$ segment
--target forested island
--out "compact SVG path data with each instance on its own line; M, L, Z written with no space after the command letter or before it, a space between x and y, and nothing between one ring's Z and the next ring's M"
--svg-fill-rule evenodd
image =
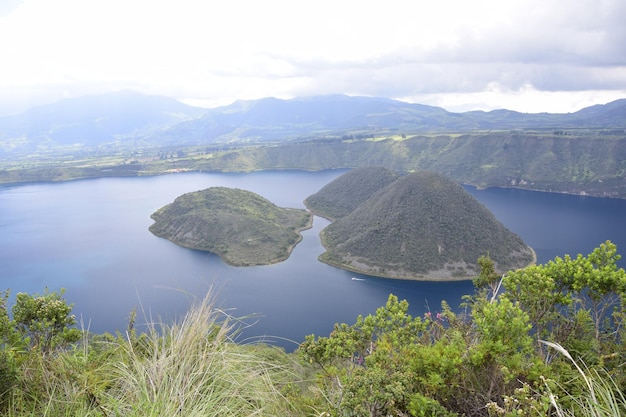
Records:
M393 278L437 280L468 279L477 276L479 271L478 258L488 256L494 261L496 270L501 273L533 264L535 260L534 251L523 242L521 238L502 225L493 214L457 184L441 175L432 172L422 171L400 176L382 167L366 167L353 170L341 176L304 201L314 213L336 220L322 231L322 241L326 249L320 260L338 267L366 274Z
M310 228L313 216L305 210L279 207L255 193L248 191L223 187L212 187L205 190L188 193L178 197L170 204L159 209L151 217L156 221L148 229L157 236L165 238L181 246L193 249L208 251L219 255L226 263L236 266L264 265L279 262L287 258L293 248L301 239L300 231Z
M499 274L535 263L534 251L498 221L492 213L458 185L441 175L430 172L418 172L402 175L381 167L364 167L347 172L307 198L304 203L311 211L280 208L253 192L223 187L215 187L182 195L152 214L153 224L148 228L152 233L184 247L215 253L232 266L247 266L268 264L284 261L301 238L300 231L312 225L312 213L335 220L320 233L326 250L318 259L333 266L379 277L426 280L454 280L475 278L479 272L478 258L489 256Z

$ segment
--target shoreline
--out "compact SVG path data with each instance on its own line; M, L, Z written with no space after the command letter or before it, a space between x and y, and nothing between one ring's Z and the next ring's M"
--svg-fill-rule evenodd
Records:
M364 275L374 278L392 279L405 281L436 282L449 282L472 281L477 278L477 276L465 277L433 277L423 276L419 277L413 276L399 276L387 274L377 274L375 275L370 272L365 271L346 265L323 259L321 254L318 258L319 261L336 268ZM527 268L536 264L536 260L537 260L535 251L529 246L533 255L533 261L525 266L515 269L518 270ZM502 275L506 275L505 271Z
M324 242L323 233L323 229L320 235L321 244L326 251L317 257L318 261L319 261L336 268L368 276L374 278L392 279L406 281L437 282L449 282L472 281L478 276L449 277L421 276L403 276L380 273L374 274L371 272L361 270L352 266L336 262L323 258L326 253L328 253L328 250ZM532 256L532 260L524 266L515 269L515 270L524 269L537 264L537 256L535 250L531 247L527 245L527 247L530 251ZM510 269L505 272L501 272L504 276Z
M186 167L157 170L144 169L121 171L113 171L118 165L105 166L93 165L80 166L52 164L44 165L37 167L22 169L2 168L0 165L0 186L15 186L39 183L57 183L69 181L84 180L103 178L127 178L192 173L249 173L265 171L286 171L290 170L312 172L327 170L336 170L351 169L355 167L342 167L315 169L309 168L278 167L247 169L217 169L205 170L197 167L193 168ZM573 196L606 199L626 200L626 194L622 195L618 191L611 194L576 189L572 191L504 185L490 185L474 184L463 181L454 181L461 185L472 186L478 190L497 189L511 189L541 193L569 195ZM10 173L17 173L18 178L11 178ZM49 176L52 171L56 176ZM40 174L46 173L48 177Z

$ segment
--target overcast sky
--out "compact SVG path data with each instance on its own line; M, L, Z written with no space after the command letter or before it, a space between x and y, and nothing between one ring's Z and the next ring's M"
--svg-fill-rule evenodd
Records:
M275 0L0 0L0 114L67 97L126 89L170 96L189 103L212 107L228 104L238 99L253 99L271 96L281 98L336 93L384 97L438 106L454 111L503 108L527 112L569 112L591 105L626 97L626 0L378 0L319 0L313 1Z

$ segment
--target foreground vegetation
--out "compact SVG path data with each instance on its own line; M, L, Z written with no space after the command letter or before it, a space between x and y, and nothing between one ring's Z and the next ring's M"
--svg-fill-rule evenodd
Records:
M626 371L625 322L626 272L615 263L620 259L614 244L606 242L586 256L557 258L545 264L512 271L502 277L495 273L491 259L482 256L474 294L468 295L458 310L443 303L439 311L426 311L416 318L408 314L408 303L390 295L386 304L370 315L356 318L355 324L339 323L329 336L309 335L296 352L289 354L269 346L236 344L237 320L214 308L211 295L195 304L185 316L173 324L150 324L145 331L137 332L133 316L125 333L96 335L75 328L76 321L61 292L46 292L41 295L17 294L11 309L7 291L0 299L0 405L2 415L13 416L268 416L626 416Z
M3 346L0 369L2 385L0 398L4 416L224 416L291 415L290 406L280 391L281 384L294 379L287 360L273 360L274 349L239 346L232 341L237 323L213 307L209 297L193 307L185 317L171 325L150 324L145 332L135 332L133 318L125 334L90 335L67 327L74 324L74 318L65 314L68 307L57 293L46 293L40 296L19 295L13 310L14 321L7 321L6 310L3 320ZM45 345L38 343L42 336L51 342ZM25 309L30 312L23 316L16 313Z

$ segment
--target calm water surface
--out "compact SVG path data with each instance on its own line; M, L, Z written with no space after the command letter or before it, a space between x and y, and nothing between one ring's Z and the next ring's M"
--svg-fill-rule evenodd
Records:
M435 283L380 279L343 271L318 262L317 258L323 251L318 234L329 222L316 216L313 228L303 233L304 238L287 261L269 266L238 268L226 265L215 255L179 247L149 233L150 214L183 193L220 185L254 191L280 206L303 208L302 200L346 171L303 172L285 171L242 174L198 173L136 178L107 178L51 184L35 184L0 187L0 290L10 288L13 295L20 291L41 293L46 286L52 290L67 288L66 297L74 306L74 313L94 332L125 330L130 310L138 307L138 322L168 320L185 312L194 299L201 298L211 289L215 290L217 303L236 317L252 316L244 322L253 325L242 330L239 341L264 337L292 350L308 333L328 334L336 322L354 322L357 315L374 312L393 293L409 301L412 315L421 315L429 309L436 311L444 298L455 308L460 302L461 296L472 292L471 282ZM607 238L626 251L626 201L539 193L503 189L477 190L467 187L468 191L495 213L497 218L536 250L540 263L567 253L587 253Z

